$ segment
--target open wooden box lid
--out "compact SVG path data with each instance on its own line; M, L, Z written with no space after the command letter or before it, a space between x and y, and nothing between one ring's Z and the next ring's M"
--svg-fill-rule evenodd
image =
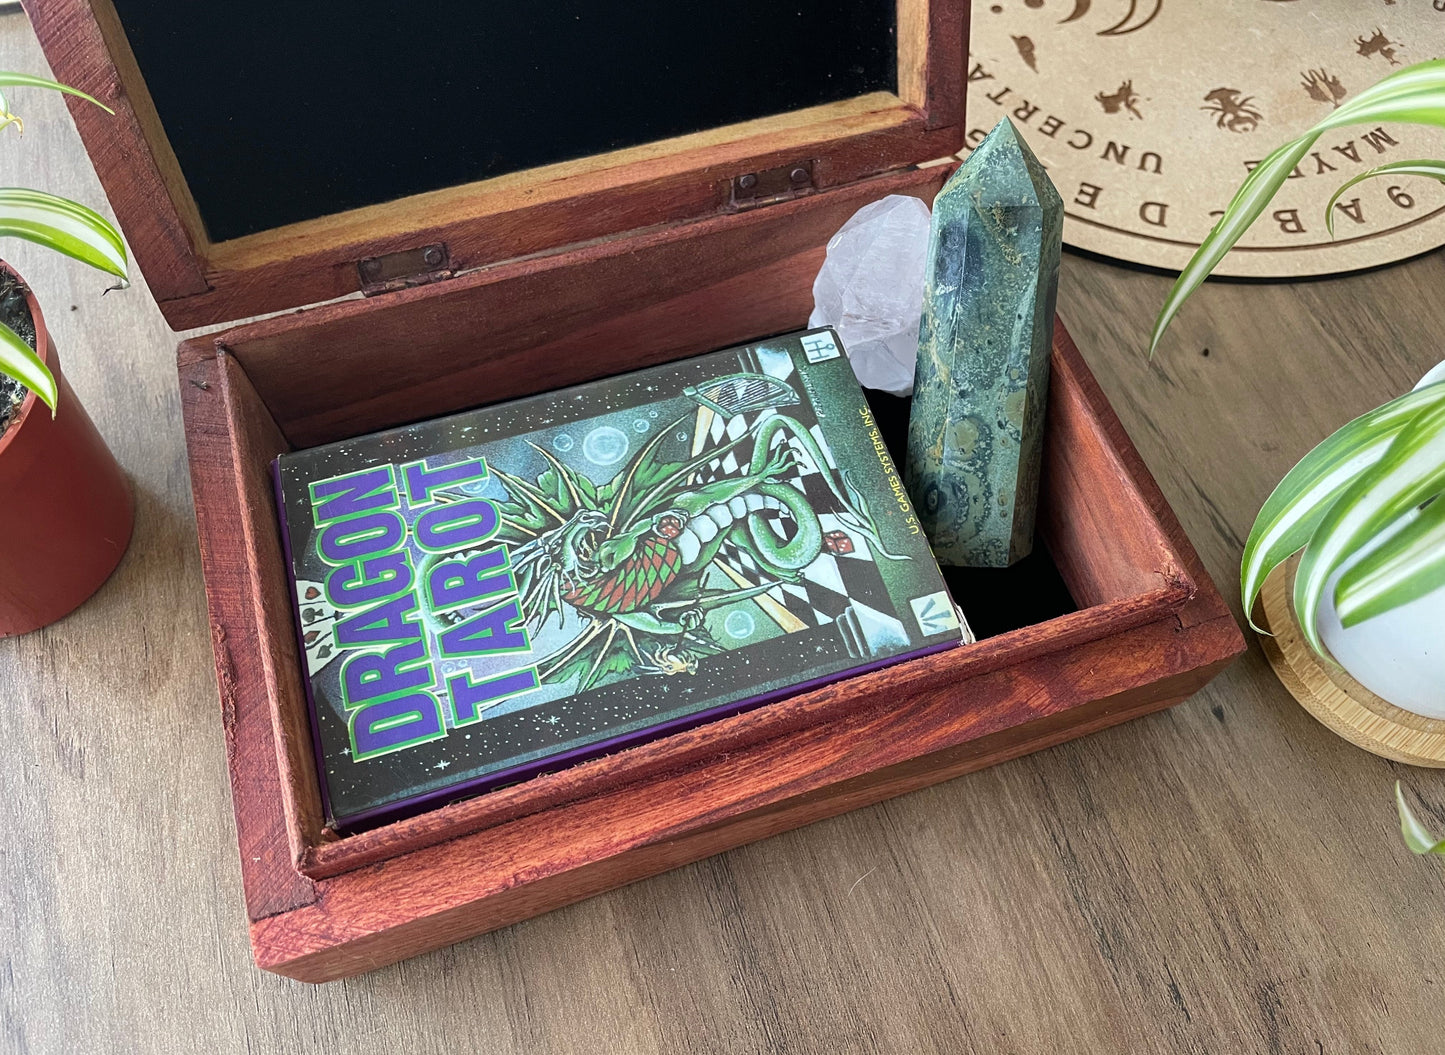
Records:
M784 6L748 0L717 8L655 0L602 8L561 0L537 10L452 2L429 5L405 23L392 5L366 0L330 10L269 0L220 7L187 0L27 0L26 7L56 77L108 103L117 115L71 99L71 110L135 257L169 323L183 329L442 278L526 255L805 196L956 153L962 147L968 0L801 0Z

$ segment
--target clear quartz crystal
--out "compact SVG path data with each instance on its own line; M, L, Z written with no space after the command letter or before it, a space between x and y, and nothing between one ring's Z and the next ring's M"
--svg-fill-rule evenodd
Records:
M809 322L811 327L832 326L838 333L861 385L901 396L911 393L916 363L931 215L925 203L913 197L893 195L863 207L828 242L826 260L814 283L815 306Z

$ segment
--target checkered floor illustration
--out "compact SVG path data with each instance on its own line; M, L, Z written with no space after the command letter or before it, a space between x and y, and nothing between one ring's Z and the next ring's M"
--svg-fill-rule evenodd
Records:
M838 619L853 600L879 610L888 610L891 602L867 540L839 517L845 511L820 469L804 449L781 432L773 438L772 449L791 442L797 462L786 481L802 492L818 515L825 535L844 535L849 552L824 552L805 569L800 582L779 584L766 594L811 629ZM721 448L746 435L751 427L773 411L767 410L751 414L737 414L727 419L713 414L702 451ZM754 456L751 444L745 441L710 460L697 474L696 482L700 484L743 474ZM759 584L769 578L745 549L725 541L717 557L751 584ZM788 516L775 512L767 518L778 537L786 542L796 528ZM831 459L831 454L819 426L809 429L820 450Z

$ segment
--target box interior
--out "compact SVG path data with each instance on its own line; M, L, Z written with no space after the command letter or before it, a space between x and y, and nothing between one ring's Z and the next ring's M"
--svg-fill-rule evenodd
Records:
M1036 537L1032 553L1009 567L1001 569L985 569L942 567L944 578L951 593L964 610L974 635L981 640L1077 611L1078 607L1049 552L1046 541ZM867 396L883 439L897 465L903 466L906 456L908 418L912 401L877 391L866 391Z
M191 436L191 444L225 444L235 472L246 549L238 555L229 544L236 525L201 526L203 556L213 530L227 533L213 560L241 561L255 594L254 631L261 641L267 694L277 738L288 836L296 867L309 875L334 874L366 863L584 797L650 773L776 734L777 723L811 722L810 713L869 706L868 687L889 671L860 677L732 719L340 840L323 828L286 578L268 467L278 453L695 354L803 327L811 310L811 287L829 237L856 208L890 191L931 199L950 169L943 167L897 174L817 199L697 223L359 302L336 304L256 323L182 345L181 364L216 359L228 409L225 436ZM1062 358L1056 343L1038 531L1047 558L997 576L962 581L963 607L997 635L987 641L893 667L892 681L948 682L949 672L1016 663L1168 617L1195 593L1181 558L1119 459L1117 438L1096 414L1072 359ZM980 607L1038 581L1055 584L1038 604L1016 608L1014 619L991 625ZM1009 628L1018 619L1046 621Z

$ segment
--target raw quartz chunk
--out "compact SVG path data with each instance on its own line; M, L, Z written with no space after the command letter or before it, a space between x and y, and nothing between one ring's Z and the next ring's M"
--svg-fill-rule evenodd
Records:
M813 286L815 306L809 321L810 327L831 326L837 331L861 385L904 397L912 391L916 362L930 227L930 208L914 197L892 195L861 208L828 242L826 260Z

